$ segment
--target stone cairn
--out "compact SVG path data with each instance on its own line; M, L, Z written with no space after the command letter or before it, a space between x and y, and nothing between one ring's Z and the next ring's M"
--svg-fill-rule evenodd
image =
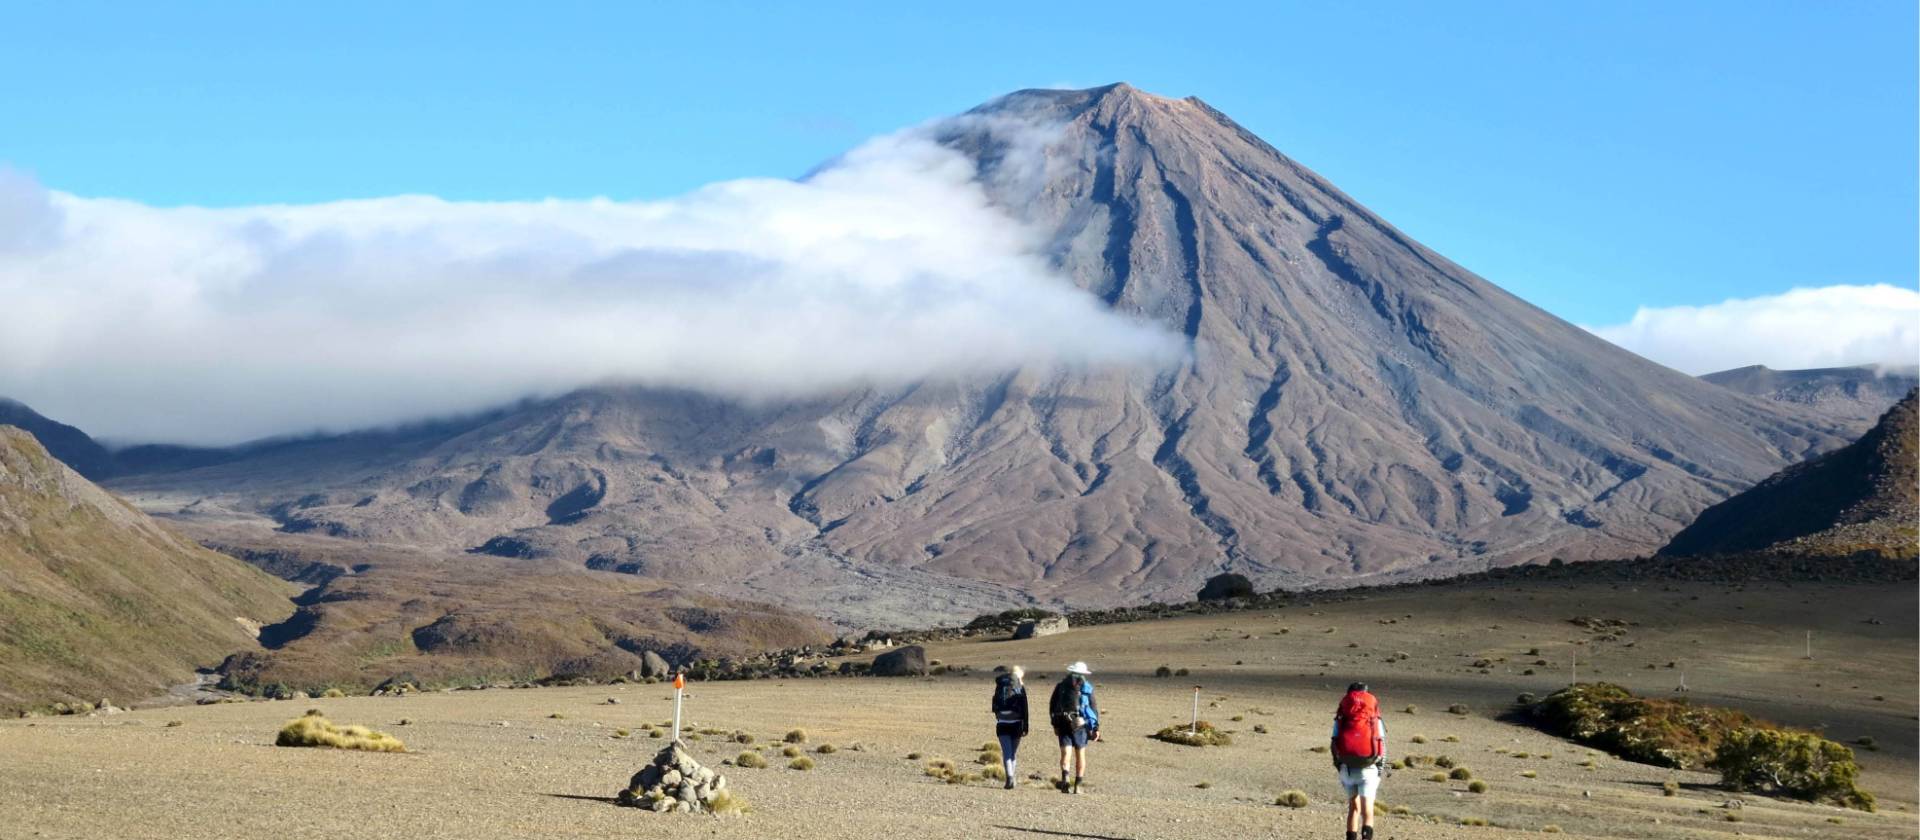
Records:
M650 764L632 776L629 786L617 794L619 805L648 809L658 813L684 812L703 813L712 811L711 804L716 794L726 789L727 781L725 777L699 764L676 740L657 754Z

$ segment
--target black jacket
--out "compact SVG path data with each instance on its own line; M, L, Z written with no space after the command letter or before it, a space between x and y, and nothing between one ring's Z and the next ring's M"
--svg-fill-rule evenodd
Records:
M1023 687L1013 683L1011 677L1004 675L997 680L990 707L996 719L996 733L1002 735L1026 736L1029 730L1029 716L1027 696Z

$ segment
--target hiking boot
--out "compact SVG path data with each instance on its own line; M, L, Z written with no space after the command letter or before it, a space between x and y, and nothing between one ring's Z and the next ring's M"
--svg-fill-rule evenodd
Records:
M1015 787L1015 781L1010 777L1008 777L1005 782L1004 788L1007 790L1013 790Z
M1080 787L1081 783L1081 779L1077 778L1072 781L1069 793L1077 795L1081 793Z

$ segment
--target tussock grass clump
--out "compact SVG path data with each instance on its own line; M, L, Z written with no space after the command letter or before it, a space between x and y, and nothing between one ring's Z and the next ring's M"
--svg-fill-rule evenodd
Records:
M1418 707L1414 705L1408 705L1403 709L1403 713L1409 715L1418 715Z
M1460 738L1455 735L1449 734L1442 737L1441 741L1448 743L1460 743Z
M808 771L814 768L814 762L809 758L803 756L792 759L788 764L788 769L798 771Z
M767 761L762 755L753 751L743 751L736 757L734 762L736 766L751 769L761 769L767 767Z
M1450 756L1443 755L1435 757L1431 760L1434 766L1444 769L1449 769L1454 767L1456 763Z
M1410 737L1410 742L1414 744L1423 744L1427 743L1426 737L1422 735L1417 734Z
M1299 790L1287 790L1277 797L1275 804L1279 806L1298 809L1307 807L1310 803L1309 795Z
M924 771L925 776L937 778L945 778L954 774L955 766L951 761L944 759L935 759L925 764Z
M1449 705L1447 711L1451 714L1462 716L1468 715L1471 711L1469 707L1464 704L1456 704Z
M185 725L185 721L176 719L167 721L165 725L166 727L171 728L180 727Z
M1474 780L1468 786L1468 792L1476 794L1484 794L1489 790L1489 786L1486 782L1479 780Z
M1448 781L1448 775L1444 773L1435 772L1426 777L1429 782L1443 783Z
M288 722L277 735L275 745L286 747L324 747L382 752L406 752L404 744L392 736L357 725L339 726L319 715L307 715Z
M1555 834L1562 833L1563 829L1559 826L1555 824L1548 824L1542 827L1543 833Z
M796 745L789 744L781 749L782 755L788 758L797 758L803 755L803 750Z
M1463 826L1484 827L1492 825L1490 821L1484 818L1467 816L1460 818L1459 824Z
M739 731L732 734L732 740L737 743L745 745L749 745L755 743L755 737L750 733Z
M990 766L983 768L980 772L981 776L985 779L997 781L1004 781L1006 777L1003 769L998 766Z
M1231 738L1208 721L1199 721L1196 726L1177 725L1166 727L1149 737L1169 743L1198 747L1231 745Z
M1269 732L1269 728L1264 724L1256 724L1252 727L1252 731L1258 734L1266 734Z
M335 699L344 698L346 695L339 688L327 688L320 696L324 699Z
M918 752L911 752L904 757L908 760L918 760L922 758L922 754Z
M1538 772L1530 769L1521 772L1519 775L1524 778L1532 779L1537 778Z
M623 728L621 729L616 729L612 736L614 739L624 739L630 737L631 734L629 730Z
M1168 665L1162 665L1155 668L1154 675L1157 678L1169 678L1173 676L1173 671Z
M743 815L751 812L752 808L746 801L729 790L721 790L714 793L708 803L709 810L716 815L729 816Z
M1680 789L1679 783L1675 780L1670 779L1663 782L1661 786L1663 796L1670 797L1677 796Z
M800 744L807 743L809 737L807 732L803 729L794 729L785 734L783 741L790 744Z
M1463 766L1456 766L1450 770L1448 775L1450 779L1465 781L1473 779L1473 774L1470 768Z
M831 743L823 743L813 750L818 754L827 755L836 753L839 749Z

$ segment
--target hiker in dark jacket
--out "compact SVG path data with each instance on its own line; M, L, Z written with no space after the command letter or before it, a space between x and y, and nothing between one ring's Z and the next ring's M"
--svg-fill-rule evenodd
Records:
M1068 675L1054 688L1049 705L1050 721L1061 746L1061 776L1059 787L1064 792L1077 794L1086 769L1086 748L1090 742L1099 740L1099 719L1090 678L1091 672L1085 662L1076 662L1067 667Z
M1029 733L1029 715L1027 695L1024 686L1024 669L1016 664L1009 672L998 675L990 707L996 719L995 730L1000 748L1006 789L1014 789L1017 769L1017 752L1021 739Z

